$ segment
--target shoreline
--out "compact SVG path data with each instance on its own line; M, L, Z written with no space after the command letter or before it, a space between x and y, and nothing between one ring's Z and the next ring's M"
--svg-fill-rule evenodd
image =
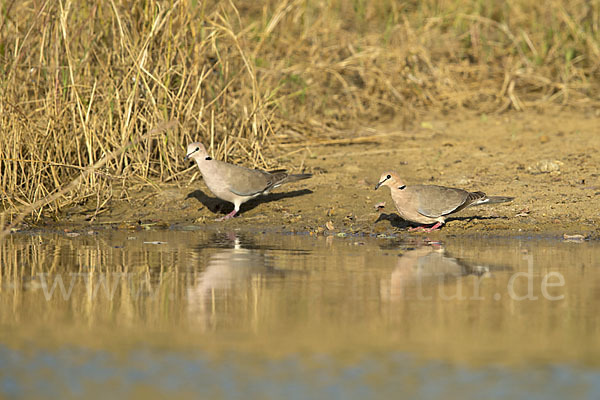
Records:
M482 117L476 113L451 116L437 115L415 123L404 131L392 124L380 128L372 141L343 145L299 145L297 150L279 149L284 155L274 159L273 168L285 168L292 173L313 173L313 178L286 185L269 194L243 204L239 215L232 220L216 223L214 219L230 211L234 206L217 199L208 191L196 167L188 168L175 183L133 182L121 188L114 186L111 200L97 209L93 201L63 209L57 224L84 231L89 226L114 224L133 228L139 221L156 223L165 227L177 224L206 226L210 229L244 229L255 226L294 232L312 232L316 234L355 233L402 236L409 225L398 217L388 189L373 190L380 175L384 170L396 170L407 184L434 184L484 192L492 196L511 196L516 198L509 203L467 208L451 217L441 231L427 234L436 237L455 235L540 235L544 236L581 235L587 238L600 238L600 213L597 207L600 191L600 136L595 134L600 118L579 112L559 111L553 113L524 112ZM45 218L37 223L29 223L24 226L40 226L57 223ZM385 207L379 210L374 207L383 202Z

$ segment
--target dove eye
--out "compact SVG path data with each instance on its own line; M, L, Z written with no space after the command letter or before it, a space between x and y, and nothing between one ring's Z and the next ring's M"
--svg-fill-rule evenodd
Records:
M201 149L198 147L194 150L199 151Z
M391 179L391 175L387 175L386 179Z

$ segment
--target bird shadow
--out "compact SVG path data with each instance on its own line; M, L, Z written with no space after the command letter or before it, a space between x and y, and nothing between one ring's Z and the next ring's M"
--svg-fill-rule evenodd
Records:
M399 215L392 213L387 214L385 213L380 213L375 223L386 220L389 221L392 227L399 229L403 229L415 226L414 224L403 219Z
M480 216L474 215L476 216L455 217L447 218L446 223L454 221L468 221L466 222L475 221L493 220L500 219L508 219L508 217L506 216Z
M375 223L385 220L389 221L392 227L399 229L404 229L413 227L422 226L422 224L418 224L407 221L403 219L398 215L394 213L387 214L381 213ZM509 218L505 216L465 216L463 217L451 217L446 220L446 224L453 221L464 221L471 222L471 221L503 219Z
M279 200L287 198L291 198L313 193L313 191L308 189L302 189L288 192L284 192L270 193L266 195L259 196L242 204L240 208L240 213L243 213L253 209L260 204ZM197 189L187 195L186 199L194 198L201 203L212 212L225 214L231 212L234 208L232 203L227 202L214 197L209 196L201 190Z

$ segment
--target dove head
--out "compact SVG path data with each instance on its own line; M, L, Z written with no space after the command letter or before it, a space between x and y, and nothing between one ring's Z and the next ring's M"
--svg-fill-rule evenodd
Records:
M211 158L205 148L203 144L199 142L195 142L188 145L185 158L187 160L189 159L197 161L197 162L205 160L210 160Z
M391 189L403 187L405 186L403 182L399 177L398 174L392 171L384 172L381 176L378 183L375 187L375 191L381 186L389 186Z

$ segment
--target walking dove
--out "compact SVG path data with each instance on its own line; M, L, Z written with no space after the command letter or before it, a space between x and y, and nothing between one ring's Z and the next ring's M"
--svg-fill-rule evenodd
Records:
M410 230L422 230L430 232L439 228L445 221L446 217L467 207L485 204L491 204L507 202L513 200L513 197L489 196L482 192L469 192L461 189L432 185L405 185L395 172L385 172L374 189L384 186L390 187L392 198L401 217L405 220L421 224L434 224L431 228L426 228L422 226Z
M220 199L234 204L234 210L219 220L229 219L238 213L241 204L260 195L268 194L273 189L290 182L310 178L312 174L296 174L288 175L285 170L278 170L269 172L256 169L251 169L212 159L202 144L197 141L188 145L185 159L195 160L207 186L214 195Z

